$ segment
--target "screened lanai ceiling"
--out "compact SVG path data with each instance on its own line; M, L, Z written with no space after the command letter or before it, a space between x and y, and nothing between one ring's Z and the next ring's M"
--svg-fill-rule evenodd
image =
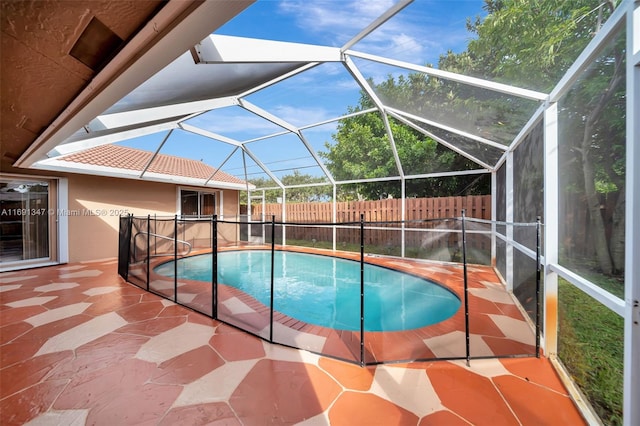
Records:
M26 152L16 164L33 168L182 183L193 185L245 189L247 181L259 181L268 186L283 187L282 178L295 172L316 176L327 184L380 179L408 179L464 173L486 173L493 170L548 95L534 90L440 70L430 65L449 50L463 51L470 36L465 30L466 19L482 13L482 0L454 3L425 1L385 2L234 2L234 9L221 11L204 39L196 39L186 50L170 44L170 31L165 37L165 44L147 51L100 92L86 98L86 105L43 133L35 148ZM357 171L338 181L324 163L324 153L337 143L334 136L342 118L369 114L381 117L386 130L385 140L395 160L394 174L365 176ZM410 161L393 129L410 128L432 138L454 154L474 162L477 169L439 170ZM435 100L431 102L393 98L380 89L380 83L390 76L397 79L414 75L426 76L432 84L412 97ZM459 107L439 108L437 94L428 90L440 82L458 87ZM208 168L199 174L174 172L159 164L170 164L173 157L180 157L188 163L203 163ZM146 159L129 164L122 158L131 155L131 149L146 151ZM501 104L518 103L518 115L493 108L498 99ZM226 2L213 2L208 11L212 14ZM368 108L356 108L363 97L367 100ZM199 18L200 29L206 28L207 20ZM113 146L109 155L105 155L104 144Z

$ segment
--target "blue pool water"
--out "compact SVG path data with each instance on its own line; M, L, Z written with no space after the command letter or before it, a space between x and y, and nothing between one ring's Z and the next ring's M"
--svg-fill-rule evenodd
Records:
M305 322L335 329L360 331L360 262L321 255L276 251L274 259L274 310ZM460 307L460 300L449 290L431 281L398 271L365 263L364 273L365 289L365 331L393 331L413 329L440 322L452 316ZM218 282L238 288L269 307L270 301L271 252L267 250L224 251L218 254ZM211 282L211 254L188 257L178 260L178 277ZM174 271L173 261L157 266L155 271L160 274L173 277Z

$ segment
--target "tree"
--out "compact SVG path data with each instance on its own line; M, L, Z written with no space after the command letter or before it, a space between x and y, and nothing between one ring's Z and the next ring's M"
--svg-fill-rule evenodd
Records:
M298 170L293 170L293 173L284 176L280 179L285 187L302 185L300 187L286 188L286 196L287 202L320 202L329 200L332 195L332 190L326 186L319 186L316 184L326 182L326 178L303 174ZM278 198L282 197L283 193L280 189L265 189L265 202L270 203L276 203ZM255 178L250 180L250 183L254 184L258 189L263 188L272 188L276 185L270 178Z
M624 34L613 48L603 54L560 103L562 134L561 157L565 160L561 167L564 191L580 191L586 199L598 269L607 275L622 271L624 263L624 95ZM520 0L485 0L486 17L468 21L467 26L477 37L470 42L465 52L458 54L448 53L439 60L441 68L547 92L557 83L616 6L613 1L575 0L560 2L549 0L526 1ZM616 196L617 201L612 215L611 232L607 233L603 215L601 197L606 193Z
M326 151L318 153L326 162L328 169L337 181L346 180L399 177L400 175L382 117L379 113L368 113L341 120L333 137L335 144L325 143ZM401 166L405 174L423 174L425 170L434 172L477 169L481 167L472 161L457 154L444 147L431 138L393 119L389 119L389 123L399 157L402 161ZM431 197L467 194L490 193L490 179L486 176L469 176L424 179L420 181L420 185L407 185L406 197ZM409 109L418 107L415 103L422 86L430 84L427 78L420 74L411 74L407 77L401 76L397 78L390 76L375 88L383 97L393 103L407 104ZM401 196L401 187L398 181L368 182L346 187L341 186L340 199L376 199ZM366 94L362 93L358 106L349 108L349 114L371 108L373 104Z

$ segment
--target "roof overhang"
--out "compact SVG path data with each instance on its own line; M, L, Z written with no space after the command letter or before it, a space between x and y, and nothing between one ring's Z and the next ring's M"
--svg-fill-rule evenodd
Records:
M80 163L64 161L56 159L50 159L38 162L31 168L39 170L45 170L54 172L73 173L100 176L140 180L140 171L127 169L92 165L87 165ZM144 175L144 181L150 181L164 183L221 189L238 190L254 189L256 187L249 183L233 183L221 181L202 179L151 172L147 171Z
M238 0L229 2L209 1L171 1L139 32L93 80L91 84L76 97L51 125L47 127L15 163L16 167L31 167L38 161L46 158L46 154L73 134L113 105L181 55L254 2L254 0Z

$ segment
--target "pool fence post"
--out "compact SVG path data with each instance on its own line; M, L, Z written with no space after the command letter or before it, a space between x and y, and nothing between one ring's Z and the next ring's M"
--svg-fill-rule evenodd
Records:
M178 281L177 249L178 239L178 217L177 213L174 217L174 301L176 304L178 299L177 297L178 285L177 281Z
M146 290L149 291L150 283L150 237L151 239L150 232L150 214L148 214L147 221L147 243L146 270Z
M211 220L212 220L212 274L212 318L217 319L217 289L218 291L217 273L217 215L213 215Z
M463 273L464 286L465 318L465 340L466 358L467 366L470 366L470 343L469 320L468 288L467 264L466 255L466 242L465 219L465 211L463 208L461 211L461 221L462 239Z
M157 233L157 214L154 213L154 233L158 234ZM157 237L154 236L154 255L157 255ZM148 235L148 238L150 238L150 235Z
M360 363L361 367L365 367L364 344L364 335L365 331L364 314L364 214L361 213L360 218L360 315Z
M118 266L118 272L128 283L129 279L129 271L131 263L131 247L133 235L132 234L132 226L133 216L130 212L127 216L120 217L119 236Z
M541 248L541 217L537 215L536 228L536 350L536 357L540 358L540 348L541 326L541 305L540 301L541 283L541 266L540 262Z
M271 228L271 272L270 283L271 287L270 296L270 335L269 339L270 343L273 343L273 330L274 308L274 272L275 240L275 215L272 215Z

